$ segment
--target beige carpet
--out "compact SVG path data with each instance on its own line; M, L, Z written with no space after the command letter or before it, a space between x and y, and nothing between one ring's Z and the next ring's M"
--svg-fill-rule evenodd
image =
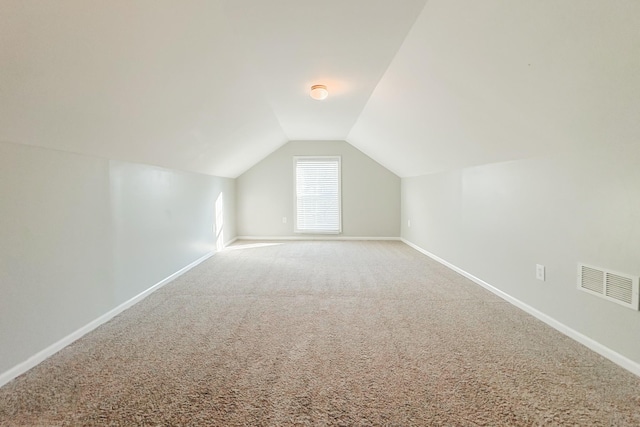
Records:
M237 426L335 425L340 426L510 426L527 425L640 426L640 379L599 356L467 280L399 242L294 242L252 247L243 242L220 253L14 381L0 389L0 425L5 426Z

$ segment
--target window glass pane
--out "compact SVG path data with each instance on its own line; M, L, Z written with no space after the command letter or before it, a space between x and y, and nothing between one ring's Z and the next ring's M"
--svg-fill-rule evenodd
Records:
M296 216L296 231L301 232L328 233L341 233L340 161L340 157L297 157L294 160L295 170Z

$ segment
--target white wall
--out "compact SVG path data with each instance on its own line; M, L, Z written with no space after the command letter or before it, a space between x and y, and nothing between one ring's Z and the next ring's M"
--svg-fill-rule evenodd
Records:
M108 161L50 150L0 143L0 374L105 312L113 306L112 238L109 205Z
M0 143L0 285L0 375L165 278L216 248L216 199L224 193L224 234L227 241L235 236L235 180L175 171L138 164L119 162L53 150L6 143Z
M222 203L227 207L223 222L230 237L235 237L233 230L235 185L234 180L171 170L157 167L114 161L110 161L110 174L111 213L113 217L115 294L116 302L121 303L143 291L151 285L160 281L216 248L216 244L222 244L229 240L223 236L216 242L216 202Z
M402 237L413 243L633 361L640 364L640 313L577 290L577 263L582 262L628 274L640 275L640 167L640 147L636 144L608 144L601 147L544 157L478 166L442 173L402 179ZM546 265L547 280L543 282L535 280L535 264Z
M294 234L294 199L293 156L300 155L340 155L342 164L342 233L339 237L400 237L400 178L346 142L342 141L292 141L283 146L237 178L237 227L239 236L270 237L308 237L308 234ZM282 223L282 217L287 217L287 224Z

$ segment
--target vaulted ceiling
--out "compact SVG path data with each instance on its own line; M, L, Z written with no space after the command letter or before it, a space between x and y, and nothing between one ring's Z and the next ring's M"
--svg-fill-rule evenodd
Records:
M0 140L234 178L289 140L346 140L400 176L425 174L453 168L538 155L617 139L637 142L640 130L640 2L619 0L335 0L316 2L301 0L125 0L102 2L67 0L58 2L0 0ZM327 84L330 98L319 102L307 96L311 84Z

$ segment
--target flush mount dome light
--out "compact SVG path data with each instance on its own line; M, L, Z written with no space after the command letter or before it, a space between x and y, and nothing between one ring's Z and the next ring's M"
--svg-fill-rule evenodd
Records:
M324 85L312 85L310 95L313 99L318 100L323 100L328 97L328 92L326 86Z

